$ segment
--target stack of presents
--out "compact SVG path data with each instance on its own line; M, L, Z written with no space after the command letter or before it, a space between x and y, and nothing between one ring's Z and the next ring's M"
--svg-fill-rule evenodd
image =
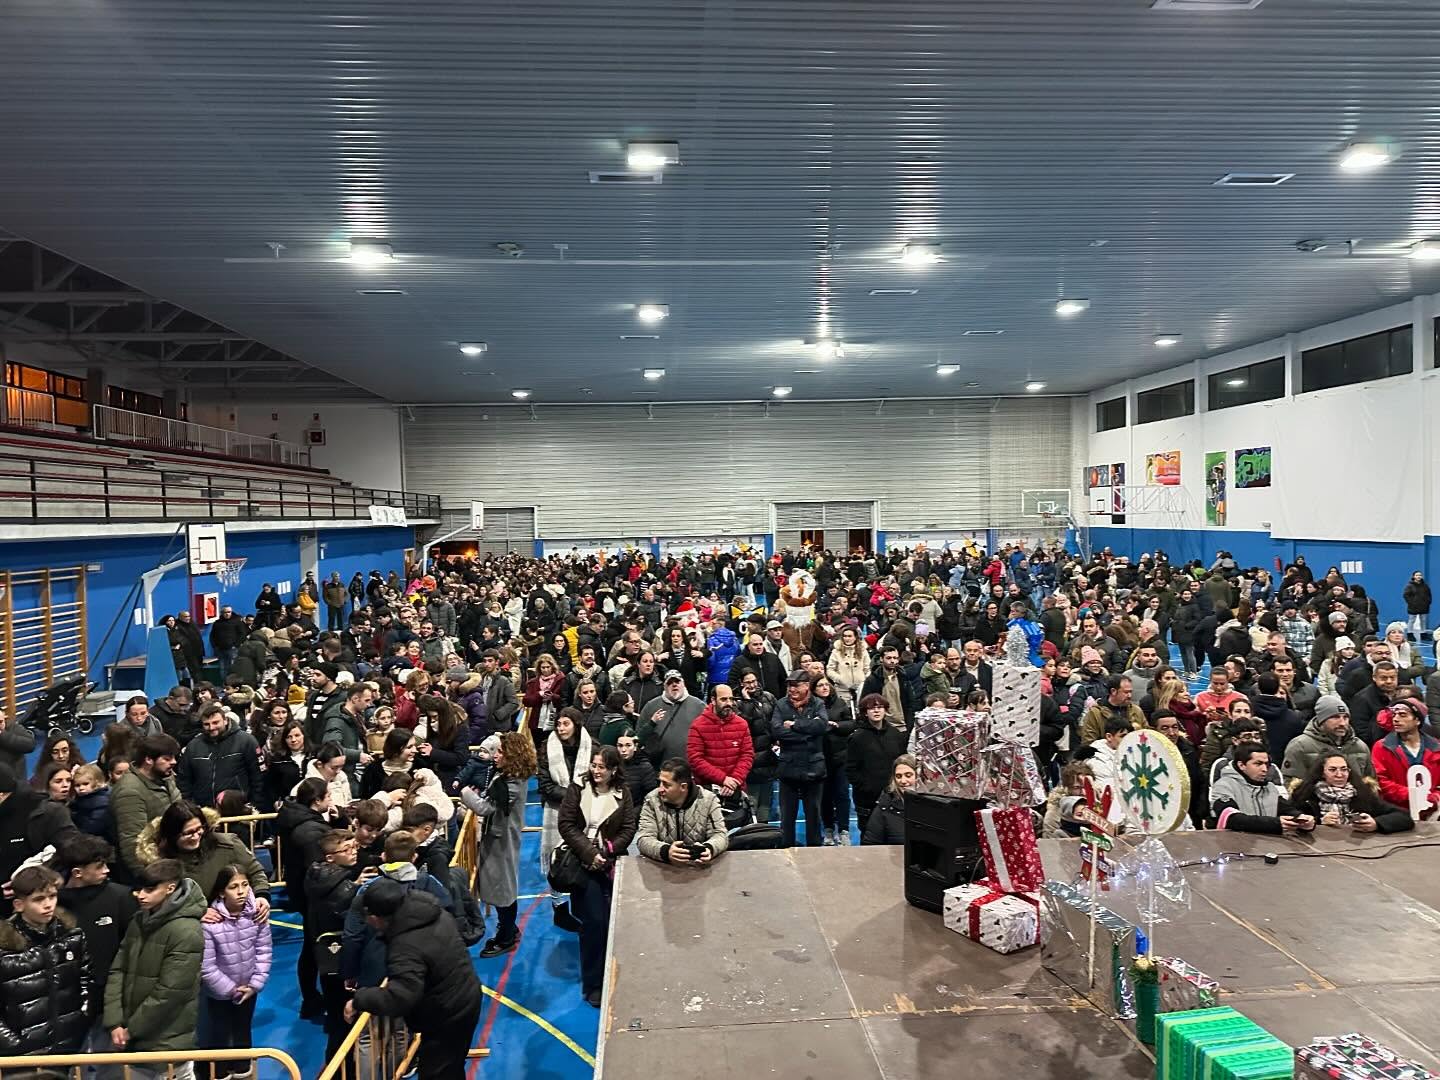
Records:
M1041 945L1042 964L1112 1017L1142 1021L1136 1032L1155 1049L1157 1080L1440 1080L1438 1075L1358 1033L1322 1038L1295 1049L1233 1009L1221 1005L1218 982L1179 957L1148 957L1143 931L1117 913L1092 902L1082 883L1047 882L1037 845L1032 809L1045 796L1032 748L1038 741L1040 673L1010 650L1009 662L995 665L991 714L931 708L919 714L910 746L920 765L919 791L990 803L974 813L986 872L984 880L951 888L944 892L944 926L1001 954ZM1092 974L1089 950L1092 917L1095 925L1096 954Z

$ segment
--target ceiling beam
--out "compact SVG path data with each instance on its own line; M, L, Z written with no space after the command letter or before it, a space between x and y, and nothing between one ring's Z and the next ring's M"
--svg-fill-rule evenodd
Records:
M215 332L196 332L116 331L112 332L93 332L70 334L62 333L12 333L0 334L0 340L9 343L46 343L127 342L210 344L228 341L243 342L253 340L243 335Z
M141 303L148 299L145 294L131 291L98 291L89 292L73 290L64 291L48 290L44 291L10 291L0 292L0 303L31 304L54 303L64 303L82 305L99 303L116 304Z

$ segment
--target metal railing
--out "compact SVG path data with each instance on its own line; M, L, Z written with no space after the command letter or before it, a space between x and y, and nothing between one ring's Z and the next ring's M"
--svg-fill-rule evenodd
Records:
M406 1072L412 1063L422 1038L420 1034L410 1035L400 1023L368 1013L360 1013L336 1053L321 1072L317 1080L395 1080ZM467 808L462 817L450 866L464 869L469 887L474 890L479 864L478 856L479 818ZM489 1057L489 1049L473 1047L468 1054L471 1059Z
M130 465L90 463L57 450L56 461L46 461L27 455L0 453L0 521L44 523L309 519L372 520L371 506L402 508L408 519L436 519L441 515L439 495L356 487L330 480L305 477L225 476L223 467L215 465L193 471Z
M50 394L7 385L5 389L5 423L11 426L50 430L56 427L55 412L55 398Z
M293 466L310 466L310 450L306 446L186 421L100 405L93 405L92 435L106 441L134 443L167 450L211 453L246 460Z
M119 1075L122 1080L139 1080L157 1077L175 1080L190 1074L197 1080L212 1080L229 1075L231 1070L216 1067L231 1063L253 1062L253 1080L302 1080L299 1066L288 1053L280 1049L260 1047L244 1049L177 1051L0 1057L0 1080L45 1077L65 1077L71 1080L85 1080L91 1067L102 1071L101 1075Z
M270 826L278 818L278 813L257 813L218 818L216 828L245 838L247 848L253 853L257 851L257 830L260 834L260 845L270 851L273 863L272 874L267 875L270 885L282 887L286 885L284 878L283 837Z

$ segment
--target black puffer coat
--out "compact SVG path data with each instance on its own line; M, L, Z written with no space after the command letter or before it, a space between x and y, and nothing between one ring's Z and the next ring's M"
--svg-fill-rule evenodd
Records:
M0 1055L67 1054L78 1050L89 1028L92 987L85 936L73 917L59 908L47 931L39 932L25 924L18 914L0 924Z
M387 981L385 985L358 989L353 997L356 1009L386 1016L404 1016L410 1026L420 1033L443 1031L464 1021L474 1025L481 1006L480 983L453 919L431 895L414 890L407 893L383 934L387 949Z
M861 841L863 845L903 845L905 841L905 813L903 795L894 794L887 789L881 793L867 821Z

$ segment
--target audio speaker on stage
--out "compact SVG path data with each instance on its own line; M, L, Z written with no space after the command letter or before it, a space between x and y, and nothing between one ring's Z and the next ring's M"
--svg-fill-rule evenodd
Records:
M905 796L905 857L904 890L907 901L913 905L937 913L943 913L943 892L954 886L972 882L983 862L974 813L988 805L983 801L936 795L907 792Z

